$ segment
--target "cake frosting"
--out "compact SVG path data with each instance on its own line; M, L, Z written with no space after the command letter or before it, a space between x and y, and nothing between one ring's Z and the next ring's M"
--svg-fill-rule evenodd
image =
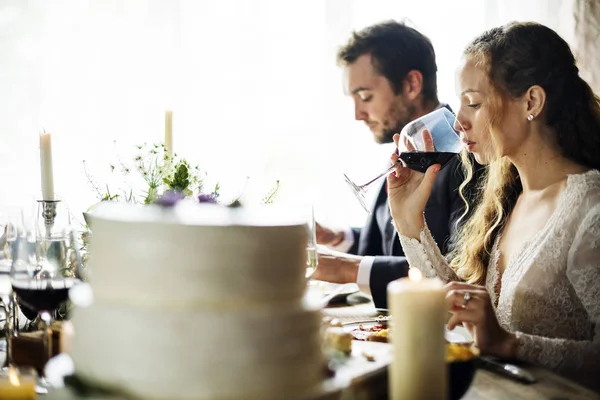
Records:
M305 296L306 224L301 220L267 207L255 210L235 209L212 205L180 204L172 208L153 206L138 207L121 204L102 204L93 214L89 267L94 300L89 307L74 309L72 320L76 331L71 352L77 374L94 381L120 387L145 399L302 399L316 392L323 379L323 369L318 303Z

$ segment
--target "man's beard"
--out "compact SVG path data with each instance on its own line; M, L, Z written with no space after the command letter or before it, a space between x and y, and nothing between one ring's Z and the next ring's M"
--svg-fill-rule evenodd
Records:
M415 108L412 104L405 102L402 97L398 96L396 100L391 104L382 123L382 130L381 135L376 136L376 141L381 144L392 143L394 134L398 133L410 122L415 119Z

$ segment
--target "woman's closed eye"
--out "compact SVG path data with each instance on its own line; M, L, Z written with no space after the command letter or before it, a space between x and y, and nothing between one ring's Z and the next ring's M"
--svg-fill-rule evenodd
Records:
M480 107L481 103L475 103L473 104L468 104L467 106L474 109L478 109Z

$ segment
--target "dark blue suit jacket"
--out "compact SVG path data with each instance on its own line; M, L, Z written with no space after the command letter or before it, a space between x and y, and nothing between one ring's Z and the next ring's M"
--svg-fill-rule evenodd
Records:
M353 228L354 238L354 243L349 253L365 256L375 256L370 275L370 289L376 307L387 308L387 286L389 282L407 275L409 267L397 234L391 222L391 217L387 201L387 194L384 181L364 228ZM464 203L458 192L459 186L464 180L459 157L454 157L438 174L425 209L425 219L433 237L444 255L451 249L451 237L455 234L457 221L464 212ZM478 166L478 172L472 182L476 182L480 170Z

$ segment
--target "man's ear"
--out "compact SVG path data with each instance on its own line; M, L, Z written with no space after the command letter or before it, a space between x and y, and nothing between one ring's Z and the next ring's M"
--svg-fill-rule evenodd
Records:
M402 86L402 93L405 98L411 101L417 99L420 95L422 91L423 83L423 76L420 71L414 70L410 70L406 75L403 81Z

